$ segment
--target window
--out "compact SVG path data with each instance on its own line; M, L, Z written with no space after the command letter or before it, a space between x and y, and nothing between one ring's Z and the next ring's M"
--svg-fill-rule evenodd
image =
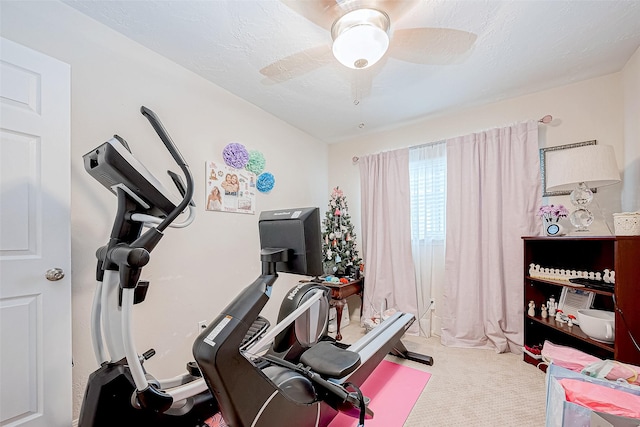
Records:
M411 214L412 240L434 239L445 240L446 198L446 143L442 141L417 147L411 148L409 164L411 200Z

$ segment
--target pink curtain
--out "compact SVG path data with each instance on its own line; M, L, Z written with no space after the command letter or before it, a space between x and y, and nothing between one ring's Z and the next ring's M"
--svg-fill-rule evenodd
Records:
M417 304L415 274L412 256L409 169L409 149L402 149L361 157L359 161L360 168L363 254L365 269L363 320L379 314L384 307L414 314L417 318ZM416 321L407 332L417 334L418 328Z
M536 211L541 202L541 189L539 167L538 127L535 120L506 127L447 140L447 221L445 267L446 282L443 296L442 343L449 346L494 348L499 352L509 351L519 353L523 344L523 244L520 236L538 234Z

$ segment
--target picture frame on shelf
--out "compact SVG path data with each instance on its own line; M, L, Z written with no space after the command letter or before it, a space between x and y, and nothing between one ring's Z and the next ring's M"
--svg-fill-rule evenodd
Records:
M564 286L558 304L558 309L561 310L565 318L570 315L574 316L573 323L578 324L577 314L579 309L586 309L591 308L595 297L595 293L590 291Z

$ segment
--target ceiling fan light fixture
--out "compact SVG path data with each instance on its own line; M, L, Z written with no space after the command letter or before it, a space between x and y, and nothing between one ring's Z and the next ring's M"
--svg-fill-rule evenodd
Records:
M365 8L352 11L339 18L333 25L332 30L333 44L332 51L338 61L349 68L360 69L370 67L382 58L389 46L389 19L386 14L378 10Z

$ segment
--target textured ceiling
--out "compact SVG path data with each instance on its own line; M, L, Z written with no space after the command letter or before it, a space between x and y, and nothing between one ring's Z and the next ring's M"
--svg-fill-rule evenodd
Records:
M433 43L412 44L414 58L388 53L379 63L365 70L351 70L338 63L331 54L330 17L299 13L311 9L308 0L262 0L156 1L85 1L65 0L65 3L308 133L329 143L365 133L393 127L427 116L497 101L619 71L640 45L640 1L567 1L417 0L410 3L410 9L391 22L391 43L398 43L403 30L418 28L462 30L478 37L469 50L461 53L456 45L435 30ZM377 0L335 0L341 8L352 2L373 3ZM317 4L327 4L328 0L318 0ZM387 1L388 6L399 2Z

